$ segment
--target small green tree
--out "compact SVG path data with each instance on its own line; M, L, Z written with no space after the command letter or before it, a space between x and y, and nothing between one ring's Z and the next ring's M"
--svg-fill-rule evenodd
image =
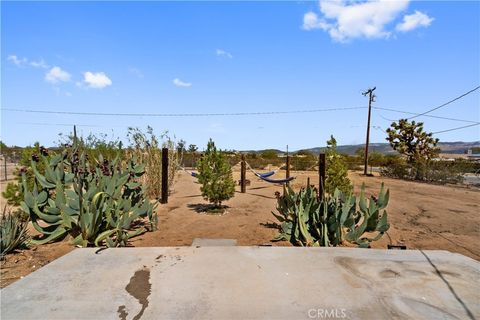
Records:
M386 139L394 150L405 156L408 163L414 171L414 175L417 180L423 179L428 162L433 158L437 156L440 151L436 146L439 140L432 137L433 133L426 133L423 128L423 123L421 122L416 123L415 121L410 122L406 119L400 119L399 122L392 122L391 127L386 130L388 136Z
M235 190L235 184L232 175L232 170L223 152L217 149L212 139L210 139L207 145L207 149L204 153L202 158L198 162L198 169L199 173L198 178L199 183L202 184L201 191L203 197L211 203L213 203L216 208L220 207L222 202L229 199L234 196Z
M325 151L326 163L326 171L325 192L332 194L337 188L344 193L349 193L352 191L353 187L348 177L348 168L346 163L341 155L336 150L337 146L337 142L335 138L331 134L331 139L327 141L327 147Z

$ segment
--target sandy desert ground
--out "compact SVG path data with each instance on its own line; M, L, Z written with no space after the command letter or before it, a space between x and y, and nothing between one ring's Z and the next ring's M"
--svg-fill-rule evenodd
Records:
M389 243L406 245L408 249L439 249L459 253L480 261L480 248L478 244L480 240L480 193L478 189L450 186L442 186L377 177L364 177L358 172L351 172L350 177L355 186L355 192L359 192L361 184L365 182L367 194L377 194L382 180L390 191L390 202L387 208L391 226L390 230L381 240L373 244L372 248L386 248ZM158 206L159 222L159 231L146 233L132 240L132 246L190 246L194 238L219 238L236 239L239 245L261 245L266 244L288 246L288 242L270 242L277 232L274 226L276 220L270 212L275 209L276 203L274 192L283 190L281 185L274 185L260 180L248 171L247 178L252 182L243 195L237 185L235 197L225 203L229 207L225 215L209 215L197 212L207 202L201 198L200 187L195 178L184 172L179 172L168 204ZM67 239L61 242L40 246L10 254L2 264L0 286L4 287L10 283L74 249ZM292 172L291 176L298 176L291 184L295 189L307 184L307 177L311 177L311 183L318 183L317 172ZM234 172L234 176L238 180L240 172ZM279 172L277 176L283 177L284 172Z

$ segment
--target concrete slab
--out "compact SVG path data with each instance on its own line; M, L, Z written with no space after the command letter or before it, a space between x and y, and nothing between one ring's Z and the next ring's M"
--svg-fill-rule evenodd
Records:
M203 247L208 246L216 246L220 247L225 246L236 246L237 244L237 240L235 239L217 239L199 238L195 238L193 242L192 241L192 246L199 246Z
M108 249L96 253L97 249L77 249L24 278L1 290L1 319L246 319L312 319L335 318L364 319L427 319L480 318L480 263L464 256L443 251L413 251L334 248L250 247L169 247Z

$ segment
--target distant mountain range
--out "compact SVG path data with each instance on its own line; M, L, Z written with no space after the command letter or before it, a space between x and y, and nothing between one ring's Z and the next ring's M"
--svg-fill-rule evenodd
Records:
M456 142L439 142L437 146L441 149L441 153L456 154L462 154L466 153L468 149L475 147L480 147L480 141L468 142L463 142L460 141ZM370 152L379 152L383 154L387 154L395 152L388 143L371 143L369 147ZM354 155L356 150L360 148L365 148L365 144L360 144L356 145L347 145L337 146L337 151L343 154ZM313 147L315 148L303 149L301 151L308 151L315 154L319 154L325 147ZM249 151L244 151L242 152L261 153L268 150L251 150ZM279 154L283 154L286 152L281 150L275 149L267 149L272 150ZM298 152L299 150L295 151L289 151L292 153Z

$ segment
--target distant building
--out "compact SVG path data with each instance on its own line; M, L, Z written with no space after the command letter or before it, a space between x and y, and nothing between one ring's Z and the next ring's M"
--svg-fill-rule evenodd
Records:
M444 153L440 153L436 159L437 160L442 160L453 161L457 159L467 159L467 155L465 154Z
M471 160L480 161L480 153L474 153L473 154L472 149L468 149L467 154L467 159Z

